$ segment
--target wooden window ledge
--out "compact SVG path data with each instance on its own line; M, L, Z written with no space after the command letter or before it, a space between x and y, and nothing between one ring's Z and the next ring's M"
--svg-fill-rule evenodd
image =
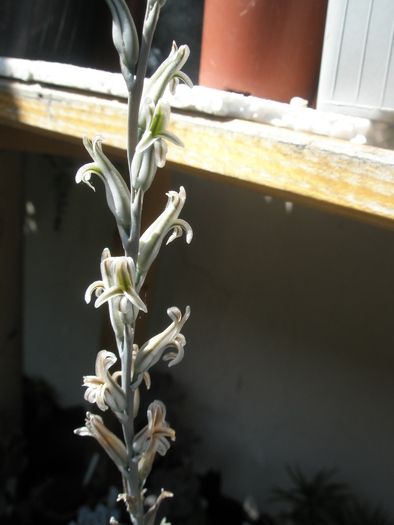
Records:
M378 147L357 144L341 140L235 118L212 116L195 112L174 109L169 129L180 137L185 145L185 149L170 145L167 160L169 167L219 181L243 186L270 195L388 228L394 229L394 152ZM120 95L88 92L85 88L55 85L29 77L23 81L8 75L0 78L0 101L1 149L60 153L87 156L81 145L82 133L92 138L99 133L105 136L104 148L108 147L108 153L125 158L126 102Z

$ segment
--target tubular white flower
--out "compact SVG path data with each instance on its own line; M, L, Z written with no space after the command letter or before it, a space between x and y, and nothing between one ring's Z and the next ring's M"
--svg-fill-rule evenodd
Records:
M133 20L125 0L106 0L111 12L113 21L112 30L113 41L120 58L122 72L125 78L128 88L130 88L134 79L134 74L139 55L139 44L137 31Z
M146 513L144 517L144 525L154 525L156 518L157 512L160 505L164 499L169 497L173 497L173 493L166 491L162 489L161 493L154 504L150 508ZM159 525L172 525L167 522L165 517L163 517Z
M180 80L181 80L192 89L193 85L187 74L183 73L181 70L190 55L190 51L188 45L183 45L178 48L174 41L169 55L150 78L146 80L143 93L142 100L151 99L155 104L162 97L168 85L171 93L175 95L175 90ZM140 126L143 127L143 117L141 114L140 119Z
M168 315L173 322L162 332L148 340L138 351L134 363L134 368L135 380L137 380L138 376L144 373L162 358L166 361L170 361L168 366L172 366L179 363L182 359L184 354L184 347L186 344L186 338L180 333L185 323L190 316L190 308L188 305L183 316L178 308L172 307L167 310ZM171 352L163 356L165 350L170 347L174 347L177 352Z
M92 403L97 403L98 407L104 411L110 408L117 414L122 413L126 407L126 398L124 392L117 382L118 378L121 376L121 372L116 372L111 375L109 369L117 360L116 356L111 352L102 349L97 355L95 368L96 376L84 376L83 381L87 389L84 396L86 400Z
M96 290L97 298L95 302L95 307L97 308L106 302L119 297L120 299L118 306L121 313L127 314L128 310L128 302L145 312L147 311L146 306L135 290L135 267L133 259L125 256L111 257L108 249L104 250L101 265L102 281L96 281L89 286L85 294L85 302L90 302L92 292Z
M169 423L165 421L166 411L166 406L160 401L156 400L149 405L147 413L148 423L141 431L136 434L133 443L133 448L136 453L148 456L157 453L164 456L170 446L167 438L170 438L173 442L175 439L175 431L171 429Z
M170 243L176 238L182 235L183 230L186 235L186 241L188 244L192 241L193 233L191 226L185 221L178 218L186 201L186 194L185 189L181 187L179 193L172 191L167 193L168 199L166 207L162 213L147 229L140 238L137 268L137 288L140 289L151 265L157 256L166 235L173 229L172 235L168 239L166 244Z
M90 436L95 438L114 462L122 473L123 475L127 468L128 460L127 451L125 446L122 441L118 438L105 426L101 417L87 412L85 423L86 426L74 430L74 433L83 436Z
M145 130L136 148L131 167L132 181L133 188L136 190L141 189L145 192L149 189L155 175L157 168L165 165L167 149L165 141L169 141L180 147L184 146L182 141L173 133L167 130L170 118L171 109L169 103L161 99L155 105L150 99L146 99L141 110L144 121L143 129Z
M103 152L101 144L103 140L102 135L97 135L92 142L84 134L83 139L84 145L94 162L86 164L79 169L75 178L77 183L83 182L95 191L94 187L90 182L91 173L98 175L104 183L106 192L107 203L119 226L129 235L130 229L130 192L124 179Z
M85 296L85 300L88 304L91 299L91 295L95 290L97 298L95 302L96 308L108 301L111 322L119 345L123 340L125 324L131 325L135 320L138 314L139 310L146 312L147 308L135 289L135 266L132 258L123 256L119 257L112 257L108 249L104 249L100 266L102 277L102 281L96 281L91 284L86 291Z
M143 115L145 116L145 130L136 148L136 152L143 152L158 140L165 139L181 147L184 146L183 142L173 133L169 132L167 128L170 121L171 109L170 104L161 98L155 105L150 99L146 99L141 110Z

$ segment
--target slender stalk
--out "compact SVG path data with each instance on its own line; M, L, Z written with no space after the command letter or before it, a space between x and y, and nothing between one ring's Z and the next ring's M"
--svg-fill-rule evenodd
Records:
M122 387L126 396L126 411L127 419L122 425L123 434L128 456L128 476L124 478L124 487L126 495L133 502L132 507L132 512L129 508L130 517L134 525L140 525L143 521L143 505L140 491L138 473L138 463L134 460L133 441L135 432L134 429L134 414L135 392L131 387L132 366L134 333L134 326L125 325L124 336L124 346L122 356Z
M173 346L178 352L170 356L174 365L182 359L185 340L180 331L189 314L188 309L183 317L177 308L171 308L169 315L173 322L168 329L147 341L140 349L134 343L136 310L147 310L139 294L142 283L166 235L173 229L171 240L183 230L187 233L187 243L191 240L191 228L186 222L178 219L185 197L183 188L178 193L170 192L175 202L153 222L141 239L141 223L144 194L151 184L157 168L165 162L165 140L171 140L177 144L181 141L167 131L169 109L154 98L143 110L146 121L141 118L141 126L147 129L139 129L139 117L149 54L162 0L147 0L147 4L140 47L137 43L125 0L107 0L114 18L114 42L121 58L121 67L128 88L127 155L131 191L102 151L87 141L85 145L94 161L82 167L77 174L77 182L83 181L88 183L90 172L100 175L106 185L108 203L116 218L125 256L113 258L107 249L103 251L101 270L103 280L92 283L84 296L89 303L93 290L97 293L96 307L108 301L111 321L117 341L122 372L110 374L109 369L116 361L116 355L106 350L98 354L96 364L96 376L84 376L84 385L88 387L85 397L89 401L98 405L102 411L110 407L122 425L123 441L106 428L101 417L87 413L86 426L74 431L80 435L88 435L96 438L116 464L122 474L124 493L120 496L124 500L133 525L143 525L144 520L152 524L161 500L171 494L164 492L144 515L143 488L156 453L164 455L169 446L168 439L174 440L175 432L165 420L166 406L158 399L148 406L148 424L136 434L134 427L134 416L138 393L132 382L134 374L140 378L160 359L167 348ZM163 77L161 68L153 80L161 83L159 93L179 71L171 69ZM133 186L132 170L133 160L139 140L141 145L138 154L146 157L138 157L139 166ZM136 58L125 45L136 45L139 50L137 67L135 69ZM154 105L153 113L148 123L148 117ZM153 143L146 139L151 134ZM142 255L139 260L140 242ZM134 350L136 354L134 370ZM120 374L121 384L117 383Z
M129 90L128 99L127 130L127 149L128 165L130 177L130 185L131 183L131 166L138 140L138 124L139 112L148 62L153 36L158 20L160 8L157 2L152 13L148 13L148 7L145 16L142 34L142 38L138 63L137 66L137 72L135 76L134 82Z
M156 12L154 16L154 24L144 24L138 68L138 73L128 95L127 134L127 153L131 192L131 228L130 237L124 247L126 256L132 257L137 264L139 245L143 197L143 192L139 189L136 193L132 187L131 174L131 167L139 137L138 124L139 112L143 90L146 71L153 34L157 21L159 9L155 7ZM133 512L129 508L130 518L134 525L143 525L143 506L138 477L138 464L134 458L133 444L134 434L134 409L135 393L130 386L132 370L132 357L135 326L131 327L125 326L124 348L122 358L122 387L126 395L127 409L127 421L122 425L125 443L128 455L128 477L124 479L125 491L128 497L133 499Z
M128 97L127 120L127 150L128 168L130 175L130 185L131 183L131 166L135 151L138 141L138 121L140 102L142 94L142 90L137 90L137 86L138 80L136 79L135 83L129 92Z
M132 258L136 263L138 259L139 243L140 234L141 226L142 212L143 198L143 193L140 189L136 192L132 191L131 212L131 230L129 239L124 244L125 255Z
M158 20L160 8L157 2L153 9L152 13L148 12L149 5L145 15L139 59L134 82L129 90L128 99L127 128L127 153L130 184L132 194L131 211L131 230L129 242L124 246L126 255L132 257L137 264L138 250L138 242L140 234L143 195L141 191L135 194L132 185L131 167L139 137L138 123L140 107L150 50L152 44L153 36Z

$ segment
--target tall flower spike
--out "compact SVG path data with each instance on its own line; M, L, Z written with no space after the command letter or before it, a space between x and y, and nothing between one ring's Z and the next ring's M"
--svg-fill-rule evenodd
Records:
M160 99L156 106L150 99L146 99L141 110L144 120L144 132L136 148L131 167L132 181L132 185L135 190L142 189L145 193L152 183L158 167L163 167L166 161L167 145L165 141L169 141L180 147L184 146L182 141L173 133L167 130L170 119L171 108L168 102Z
M128 457L126 449L122 441L118 438L105 426L101 417L87 412L85 423L86 426L74 430L74 433L83 436L90 436L95 438L114 462L123 475L124 474L128 463Z
M162 332L148 340L139 350L135 359L134 366L134 380L138 381L138 376L144 373L161 359L165 350L170 347L174 347L177 352L170 352L163 357L163 360L170 361L169 366L177 364L182 360L184 353L184 347L186 344L186 339L180 332L190 316L190 307L188 306L183 316L178 308L172 307L167 310L168 315L173 322Z
M79 169L76 175L76 183L83 182L94 190L93 186L90 182L91 173L98 175L104 183L106 192L107 203L119 226L125 233L128 236L130 232L130 192L124 179L103 152L101 144L103 140L102 135L97 135L92 142L84 134L83 139L84 145L94 162L86 164Z
M167 241L167 244L171 243L174 239L182 235L183 230L186 234L186 241L189 245L193 237L193 232L191 227L185 220L178 219L186 200L186 194L185 189L181 187L179 193L172 191L167 193L168 199L166 207L160 216L151 224L140 238L139 247L139 252L137 268L137 288L140 289L151 265L157 256L166 235L172 230L174 231Z
M98 407L104 411L111 407L113 412L119 415L126 409L126 398L124 392L117 382L117 379L121 376L121 372L115 372L112 376L109 372L109 369L117 360L116 356L111 352L102 349L97 355L95 368L96 376L84 376L83 381L87 389L84 396L86 400L92 403L97 403Z
M113 22L112 31L113 41L120 58L121 67L122 73L125 79L128 88L130 89L134 81L135 67L138 61L139 53L139 44L137 31L133 20L125 0L106 0L111 12Z

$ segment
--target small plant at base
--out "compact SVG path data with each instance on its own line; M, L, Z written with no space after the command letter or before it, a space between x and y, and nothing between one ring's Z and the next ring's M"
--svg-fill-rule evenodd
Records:
M162 98L167 87L174 92L180 79L191 87L191 81L181 70L189 55L189 47L173 45L169 56L149 79L145 80L146 68L153 35L161 9L167 0L147 0L141 42L125 0L106 0L111 12L113 21L113 40L120 59L120 66L128 92L127 150L129 185L102 150L103 137L98 136L90 140L84 135L83 142L93 161L81 167L76 174L76 181L85 183L92 188L91 175L97 175L105 185L107 203L115 218L125 255L113 256L107 248L103 250L100 267L101 278L90 285L85 294L86 302L90 302L93 292L96 296L95 307L108 303L110 318L117 345L118 356L104 349L97 354L95 375L84 376L85 399L94 404L102 411L111 410L121 424L123 433L122 439L107 428L102 417L88 412L84 426L74 431L79 435L94 437L119 469L123 482L123 493L118 496L125 504L133 525L153 525L160 503L172 494L163 490L153 505L145 512L144 506L145 484L156 454L165 455L175 437L175 432L166 420L166 406L156 399L148 406L146 426L136 433L134 422L139 406L139 388L143 380L148 388L150 384L149 369L161 359L169 361L169 366L179 363L183 357L186 341L181 331L190 314L189 306L183 314L176 306L167 310L171 322L166 329L139 347L133 342L139 311L147 312L147 308L140 296L140 291L149 270L168 234L167 244L184 233L189 244L193 234L190 225L179 217L186 200L185 190L181 187L179 192L170 191L166 208L141 236L141 219L144 197L153 182L157 169L165 165L168 141L183 147L181 140L167 129L170 117L170 105ZM121 370L111 374L110 370L120 357Z

